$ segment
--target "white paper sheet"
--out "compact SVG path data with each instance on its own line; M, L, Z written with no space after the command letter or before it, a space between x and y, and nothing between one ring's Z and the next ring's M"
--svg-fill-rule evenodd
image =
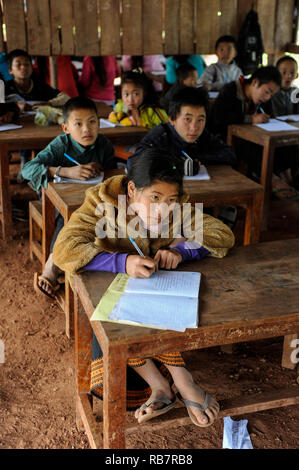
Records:
M74 179L61 177L58 176L54 177L54 183L69 183L88 184L98 184L102 182L103 180L104 175L102 172L99 176L85 180Z
M200 273L191 272L169 271L159 271L156 275L146 279L140 279L130 278L124 292L110 314L109 319L119 321L131 321L143 325L150 325L157 328L174 330L183 332L187 328L195 328L198 324L198 295L201 277Z
M256 126L267 131L271 132L284 131L295 130L299 131L299 129L298 128L280 120L276 119L270 119L268 123L260 124L253 124Z
M4 124L0 125L0 131L4 131L18 129L23 127L24 126L13 124Z
M299 114L291 114L293 115L289 115L277 116L276 119L284 121L288 121L299 122Z
M118 123L113 123L108 120L109 119L100 118L100 128L109 128L119 126L121 125Z

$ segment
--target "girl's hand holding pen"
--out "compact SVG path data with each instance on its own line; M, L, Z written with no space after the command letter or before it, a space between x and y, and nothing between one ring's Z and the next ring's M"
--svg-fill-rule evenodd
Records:
M161 250L158 250L154 258L154 259L158 264L159 268L163 268L168 270L172 269L176 269L178 265L182 260L182 257L178 251L170 249L168 250L159 249Z
M252 123L256 124L263 123L267 123L269 121L270 117L268 114L264 113L260 113L252 115Z
M126 273L132 277L137 278L149 278L157 269L157 264L155 260L149 257L142 257L139 255L128 255L126 262Z

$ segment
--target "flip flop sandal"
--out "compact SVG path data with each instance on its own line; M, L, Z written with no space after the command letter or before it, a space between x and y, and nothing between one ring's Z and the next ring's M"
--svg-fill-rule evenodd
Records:
M192 406L198 408L202 411L205 412L205 411L209 406L211 399L211 397L209 393L205 392L205 397L203 405L198 404L198 403L187 400L182 398L182 396L178 393L177 395L180 400L185 404L190 418L193 423L197 426L202 427L209 427L214 422L210 422L209 416L205 414L209 421L206 425L202 425L198 423L191 411L188 407Z
M46 278L37 272L35 272L34 275L34 289L37 293L38 295L42 294L45 295L53 300L55 300L56 296L54 294L54 296L50 294L41 287L38 283L40 279L47 283L51 288L54 292L58 292L61 286L58 282L56 285L54 285Z
M155 410L151 413L146 413L140 417L138 419L138 423L140 424L154 418L167 412L175 406L176 402L176 396L173 401L165 397L160 397L162 398L155 399L148 404L145 404L141 405L140 410L145 410L150 407L155 403L163 402L166 406L160 409Z
M285 188L273 189L272 191L278 199L283 200L298 200L299 198L299 192L294 189L295 188L290 187L289 188ZM294 195L287 195L288 193L292 193ZM282 194L285 193L285 196Z

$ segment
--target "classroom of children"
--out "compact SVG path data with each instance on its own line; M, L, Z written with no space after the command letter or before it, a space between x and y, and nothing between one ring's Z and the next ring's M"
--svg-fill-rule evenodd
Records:
M79 450L130 450L133 463L120 454L100 454L105 464L161 463L154 459L171 457L171 463L199 463L201 449L262 450L286 452L298 448L299 410L299 129L299 0L0 0L0 449Z

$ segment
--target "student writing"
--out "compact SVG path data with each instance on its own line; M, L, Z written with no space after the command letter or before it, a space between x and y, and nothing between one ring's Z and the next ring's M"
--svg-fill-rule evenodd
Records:
M126 273L135 278L149 278L157 268L175 269L182 262L207 256L223 257L234 244L234 237L230 229L218 220L203 214L203 241L192 249L185 247L185 238L175 238L178 227L173 224L172 211L175 203L180 205L187 201L189 197L182 191L182 173L167 152L157 149L148 149L134 161L128 176L115 176L96 186L87 190L84 204L72 214L71 218L59 234L54 247L53 257L55 264L71 275L81 269ZM219 411L219 404L201 389L194 381L179 352L173 351L150 358L137 357L128 361L127 390L127 409L136 409L135 416L139 423L166 412L175 405L176 398L170 386L173 380L183 400L188 400L193 403L184 402L196 425L204 427L213 423ZM94 335L92 345L91 392L100 399L103 395L103 356L101 348ZM139 256L130 242L129 225L135 216L141 233L135 240L145 257ZM105 213L108 218L107 225L114 224L115 234L99 234L98 230ZM126 199L126 217L120 216L118 202L120 196ZM167 236L163 235L162 226L169 215L169 231ZM194 226L194 207L191 213L190 224ZM133 216L129 214L129 208L134 204ZM188 241L193 243L195 235L191 235ZM104 210L98 211L99 203ZM201 408L205 401L205 407ZM112 218L114 212L116 217Z
M76 97L69 100L65 105L63 109L64 122L62 126L63 133L57 137L31 161L24 166L22 173L24 179L28 180L31 187L40 195L42 186L47 187L48 181L56 175L69 178L85 180L93 177L103 169L116 168L113 146L107 138L99 133L99 122L94 102L85 98ZM56 214L56 229L51 243L50 254L42 274L35 273L34 285L37 292L41 292L51 297L55 297L55 293L60 287L57 281L60 271L53 263L52 254L53 245L58 234L64 224L64 220L60 214ZM77 161L80 165L75 164L65 157L65 153Z

